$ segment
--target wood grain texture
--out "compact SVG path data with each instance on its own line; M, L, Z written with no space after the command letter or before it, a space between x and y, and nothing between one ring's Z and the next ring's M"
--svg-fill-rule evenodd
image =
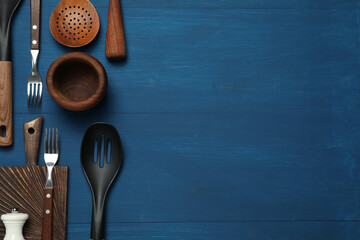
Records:
M41 0L31 0L30 3L31 13L30 18L31 16L31 23L30 28L31 38L30 36L31 44L31 49L34 50L39 50L40 42L40 30L41 24L40 26L41 12Z
M126 52L125 39L123 23L121 5L120 0L109 0L109 7L107 25L106 37L105 50L105 55L108 59L113 60L124 60L126 56Z
M96 58L88 54L80 52L71 52L63 55L56 59L51 65L48 71L46 79L46 84L48 92L55 102L66 109L74 111L82 111L87 110L97 105L105 97L107 86L107 75L103 66Z
M43 117L41 116L29 122L26 122L23 127L24 135L25 157L26 161L26 165L30 166L28 165L34 166L38 165L38 157L41 138L42 132Z
M0 61L0 146L11 146L13 143L13 114L12 81L12 62L8 61Z
M86 45L92 41L97 35L99 31L100 25L99 17L97 12L95 8L89 0L61 0L60 2L54 10L50 18L50 30L54 38L60 43L66 46L71 47L80 47Z
M8 213L11 207L17 207L20 212L29 213L29 218L24 226L23 233L25 239L35 239L40 240L42 231L42 220L44 192L44 188L46 176L46 168L38 166L27 166L25 167L0 167L0 214ZM53 174L54 174L54 193L55 193L53 206L54 210L53 215L53 239L64 240L66 239L66 224L67 202L68 166L55 166ZM3 223L0 226L0 238L4 238L5 230Z
M53 188L45 188L44 191L43 217L42 224L42 235L41 240L52 240L53 231Z

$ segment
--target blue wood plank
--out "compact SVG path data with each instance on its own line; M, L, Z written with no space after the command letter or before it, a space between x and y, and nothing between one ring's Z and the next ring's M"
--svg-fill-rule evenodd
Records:
M104 55L107 9L107 1L93 0L101 19L101 32L93 44L76 50L88 52L96 57L104 64L109 76L109 87L107 96L97 108L83 113L75 113L64 110L56 105L45 90L42 108L30 111L26 107L26 82L30 72L29 35L29 0L24 0L13 20L14 98L15 142L12 148L0 148L1 165L25 165L22 124L42 114L45 118L45 126L58 126L61 136L61 165L70 165L69 200L69 239L83 239L89 236L91 201L90 190L82 173L79 159L81 139L87 126L96 121L108 121L118 128L124 143L125 159L124 168L109 194L107 212L109 239L157 239L356 239L360 236L358 223L360 219L358 150L360 122L359 73L359 5L358 1L301 1L297 0L261 1L164 1L122 0L128 55L127 62L118 64L107 61ZM48 29L48 20L58 1L43 1L40 70L44 80L50 63L62 54L74 50L59 45L52 37Z
M358 81L358 23L356 10L290 11L275 10L269 11L228 10L138 9L130 9L124 12L129 56L125 64L112 64L106 60L104 55L105 33L104 25L95 44L83 49L95 56L104 64L109 76L109 89L108 96L112 105L103 105L102 113L185 112L190 113L231 112L248 113L255 108L261 111L275 108L285 114L289 111L330 111L334 108L340 108L343 103L340 98L346 90L349 101L356 101L359 92ZM14 24L18 35L14 37L16 47L14 52L15 80L15 112L30 113L24 106L26 95L26 81L28 77L30 66L28 47L23 41L29 34L28 25L16 23L26 20L26 13L30 10L23 6ZM71 49L62 47L52 39L49 31L44 31L42 37L44 49L40 57L40 71L44 79L48 67L55 58ZM45 91L42 112L58 113L59 108ZM105 25L107 8L100 8L102 24ZM48 19L51 12L44 12L43 19Z
M235 222L195 223L119 223L107 225L108 233L108 239L137 239L141 240L156 239L169 239L174 240L192 239L196 240L209 239L227 239L231 240L246 239L252 240L255 239L278 240L317 240L321 239L332 240L356 240L359 235L359 223L355 222L267 222L263 223L255 222L246 223L242 222ZM69 239L86 239L89 235L89 225L83 224L69 224Z
M352 0L337 1L335 0L319 0L315 1L307 0L299 1L301 0L279 0L275 1L267 0L244 0L240 1L236 0L228 0L224 1L214 0L201 0L193 1L189 0L185 1L167 0L155 0L151 1L141 0L123 0L122 3L123 8L151 8L155 9L172 8L181 8L192 9L196 8L207 9L233 9L237 8L248 9L314 9L352 9L358 7L359 5L358 1ZM97 7L107 7L108 2L104 1L95 0L91 2L95 2Z
M360 210L357 184L360 180L356 170L358 154L355 147L351 142L359 137L354 133L341 136L346 145L329 148L329 144L333 144L331 138L333 134L313 127L314 122L305 120L299 128L299 122L292 123L287 121L275 123L273 118L269 117L264 125L264 116L221 115L167 114L116 114L94 115L76 114L65 111L56 114L45 114L45 126L57 126L61 134L61 157L59 163L70 165L69 206L69 223L90 221L91 213L91 194L80 167L80 147L82 136L87 126L96 121L108 121L118 128L123 140L125 162L120 176L109 195L108 222L194 221L238 221L347 220L358 220ZM11 151L1 149L3 165L24 165L21 123L29 119L27 114L18 114L16 120L15 145Z

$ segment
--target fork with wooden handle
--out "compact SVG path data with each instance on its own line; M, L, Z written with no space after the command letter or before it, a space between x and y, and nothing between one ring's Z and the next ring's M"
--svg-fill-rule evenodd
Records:
M27 104L29 108L39 106L42 98L42 89L43 91L42 81L37 68L37 61L39 53L40 37L40 6L41 0L31 0L31 48L32 64L32 68L31 73L28 80L27 91Z
M42 229L42 240L52 240L52 233L53 211L53 184L52 175L53 169L58 159L59 155L58 129L56 127L56 133L53 127L52 129L48 128L50 129L45 129L44 148L44 159L46 164L47 170L47 174L44 192L43 218Z

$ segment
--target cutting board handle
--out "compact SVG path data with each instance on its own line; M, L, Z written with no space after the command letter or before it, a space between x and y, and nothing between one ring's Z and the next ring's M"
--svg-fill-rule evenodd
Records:
M29 166L36 166L38 162L38 155L41 138L42 131L43 117L41 116L29 122L26 122L23 127L24 135L25 154L26 158L26 165Z
M12 99L12 61L0 61L0 146L11 146L13 143L13 120Z

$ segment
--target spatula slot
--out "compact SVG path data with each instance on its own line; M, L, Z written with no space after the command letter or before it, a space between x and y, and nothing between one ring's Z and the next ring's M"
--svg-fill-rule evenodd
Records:
M107 144L107 157L106 162L109 163L110 163L111 159L111 141L112 140L108 139Z
M2 125L0 128L0 136L4 138L6 137L6 126Z
M98 143L96 139L94 139L94 155L93 162L96 163L99 156L98 155Z
M94 157L93 162L96 163L98 162L100 168L104 168L103 167L106 161L106 163L110 163L111 146L111 142L110 139L106 140L104 134L101 134L100 137L100 141L99 143L97 139L94 139Z
M105 155L104 150L104 136L105 135L101 134L101 149L100 160L99 164L100 168L103 168L104 164L104 163L105 159L104 161L105 156L104 153Z

